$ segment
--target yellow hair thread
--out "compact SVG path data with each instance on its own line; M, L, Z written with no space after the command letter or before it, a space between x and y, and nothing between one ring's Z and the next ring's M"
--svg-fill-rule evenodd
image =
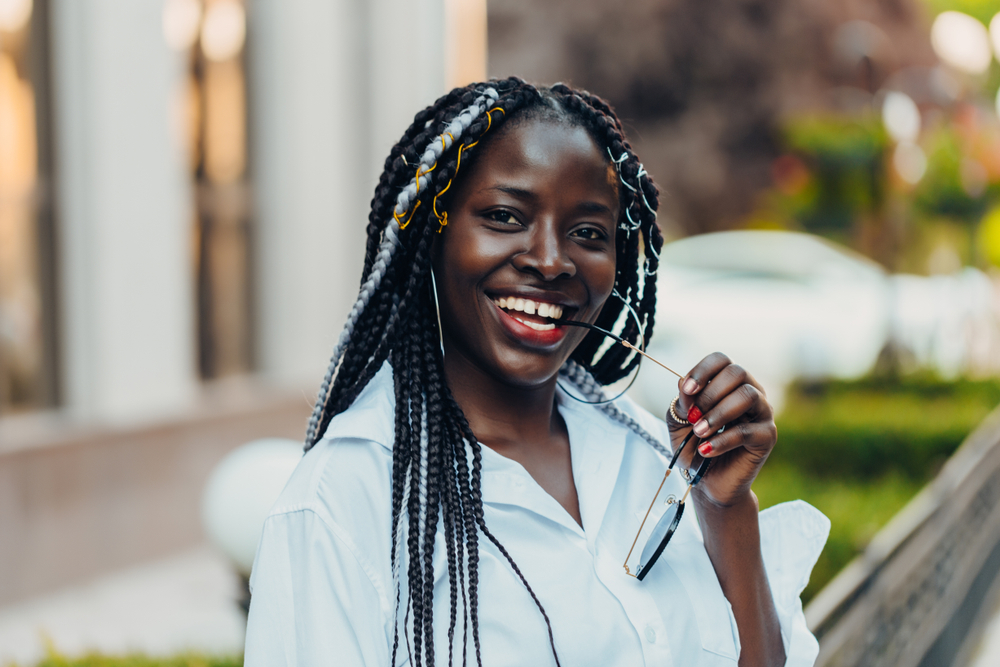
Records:
M444 228L448 223L446 210L439 214L436 206L438 198L448 191L461 166L461 159L463 150L476 146L480 142L477 141L467 145L460 145L454 174L443 189L435 196L432 202L432 209L433 213L440 223L438 233L442 232ZM505 116L505 110L499 107L495 107L487 111L488 125L480 136L480 140L491 128L492 122L492 111L499 111ZM441 134L442 144L444 147L444 135ZM454 137L450 133L446 133L455 142ZM437 166L437 162L432 169Z
M421 202L418 200L411 211L410 215L405 223L401 223L399 226L399 230L404 230L412 220L414 216L415 212L419 206ZM398 223L398 219L396 217L397 221Z

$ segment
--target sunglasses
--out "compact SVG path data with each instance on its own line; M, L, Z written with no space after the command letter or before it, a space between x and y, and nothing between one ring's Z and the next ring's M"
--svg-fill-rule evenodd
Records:
M712 463L712 459L704 459L696 469L690 470L681 467L680 472L688 486L680 500L673 494L668 495L663 501L667 508L649 535L641 552L635 574L631 569L629 564L643 530L668 478L673 470L678 459L690 441L694 438L696 448L702 441L691 430L674 453L658 488L646 512L623 564L626 574L642 581L659 558L679 526L687 498L692 488L704 477ZM680 378L683 376L629 342L613 333L588 323L569 320L556 320L556 324L562 324L583 327L599 332L657 364Z

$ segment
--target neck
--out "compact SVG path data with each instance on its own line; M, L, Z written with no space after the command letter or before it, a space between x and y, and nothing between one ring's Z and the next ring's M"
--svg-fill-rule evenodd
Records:
M547 441L555 434L565 429L555 409L556 376L537 385L529 386L512 385L489 374L471 363L460 354L449 350L445 357L445 373L449 388L465 415L478 440L494 449L520 448Z

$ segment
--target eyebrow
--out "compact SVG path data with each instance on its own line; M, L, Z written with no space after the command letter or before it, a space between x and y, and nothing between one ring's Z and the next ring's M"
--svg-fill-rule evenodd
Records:
M499 191L519 199L531 201L537 199L537 195L530 191L520 188L509 186L495 186L487 189ZM585 213L600 214L604 213L613 214L612 209L605 205L595 201L584 201L577 205L578 210Z

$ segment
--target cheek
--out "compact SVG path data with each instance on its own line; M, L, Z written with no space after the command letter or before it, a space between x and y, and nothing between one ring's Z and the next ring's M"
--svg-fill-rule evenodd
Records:
M592 259L585 264L592 298L602 303L610 296L615 284L616 270L616 258L612 255Z
M473 285L484 279L504 263L509 254L508 249L496 239L480 234L469 234L458 228L444 240L439 263L443 269L453 273L455 282L464 285Z

